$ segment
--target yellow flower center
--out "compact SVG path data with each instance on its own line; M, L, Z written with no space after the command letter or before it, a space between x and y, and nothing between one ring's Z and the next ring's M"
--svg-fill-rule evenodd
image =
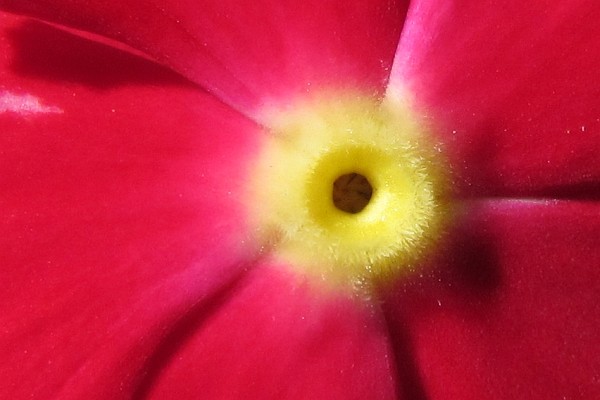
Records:
M449 209L444 198L445 181L439 151L425 134L424 130L405 106L389 101L382 103L352 95L314 101L295 107L292 111L276 113L272 115L272 134L266 140L250 182L251 215L261 234L270 242L274 256L285 264L334 284L360 285L388 280L402 272L412 270L440 237Z

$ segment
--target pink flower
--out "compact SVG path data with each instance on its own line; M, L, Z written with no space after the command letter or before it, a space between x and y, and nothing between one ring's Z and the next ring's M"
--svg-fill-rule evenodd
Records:
M599 7L588 2L446 1L420 0L407 4L391 1L234 2L228 1L107 2L98 0L1 0L0 29L0 272L0 397L12 399L248 398L407 399L600 399L599 294L600 286L600 82ZM428 264L411 277L401 277L375 301L325 289L265 256L245 216L245 183L269 121L262 110L271 105L294 105L297 98L309 98L323 89L353 89L377 98L394 89L408 90L444 145L452 168L452 198L465 216ZM65 30L28 17L70 27Z

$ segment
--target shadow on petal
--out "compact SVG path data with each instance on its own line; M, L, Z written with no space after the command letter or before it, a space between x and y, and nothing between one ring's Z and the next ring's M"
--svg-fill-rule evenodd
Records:
M164 370L165 366L171 363L178 353L191 338L196 333L201 330L202 326L214 313L219 311L222 305L230 299L230 298L243 284L246 274L242 273L223 287L211 298L207 301L203 301L193 305L183 317L177 323L172 326L170 330L165 336L154 352L145 363L144 370L140 375L142 377L138 383L136 389L132 395L131 399L144 399L148 398L158 378Z
M478 221L468 217L452 232L448 248L451 249L439 263L441 271L446 271L447 276L440 279L450 285L455 286L453 293L457 291L468 298L489 299L503 283L497 257L497 252L493 238L489 236L488 230Z
M14 49L14 61L11 67L16 74L49 81L80 84L99 89L107 89L126 84L146 84L156 86L172 85L177 86L195 86L179 75L149 60L121 49L83 37L38 21L28 21L9 31L8 37Z
M415 334L414 326L421 320L445 313L450 309L458 308L477 320L486 315L486 310L495 307L495 301L503 282L500 266L498 262L498 253L493 240L487 229L485 215L480 215L476 206L472 206L468 217L463 217L452 230L436 254L420 266L420 270L398 282L393 290L382 295L382 307L386 320L398 375L398 392L402 398L414 400L429 399L423 375L428 367L421 364L415 344L419 341Z
M427 396L423 384L412 343L410 339L409 330L406 321L403 321L401 317L395 313L388 307L384 307L383 310L389 334L390 343L394 353L397 378L397 391L400 399L421 400L427 400Z
M498 263L496 246L486 227L485 216L479 215L476 205L467 205L469 215L462 215L439 246L438 250L409 276L400 279L393 289L384 295L384 300L402 308L412 314L438 308L441 300L448 297L456 300L461 299L470 307L476 302L480 304L492 300L502 284L501 268Z

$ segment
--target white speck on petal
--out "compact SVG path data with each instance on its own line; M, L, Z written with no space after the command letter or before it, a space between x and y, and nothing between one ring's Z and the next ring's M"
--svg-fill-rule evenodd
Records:
M11 112L23 115L57 113L61 113L65 112L61 108L54 106L48 106L41 103L40 99L32 95L28 94L21 95L12 93L8 91L0 91L0 114L3 113Z

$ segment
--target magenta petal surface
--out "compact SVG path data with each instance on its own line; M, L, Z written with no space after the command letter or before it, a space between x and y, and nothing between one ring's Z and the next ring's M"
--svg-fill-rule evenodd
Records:
M515 399L543 400L551 398L582 399L600 398L599 372L600 368L600 309L597 302L600 289L600 205L594 203L561 201L537 202L506 200L471 204L470 220L465 222L465 232L457 236L451 250L439 262L439 271L400 286L389 305L396 329L405 332L411 343L411 354L416 361L417 376L426 399L438 400Z
M216 306L214 314L201 321L190 322L193 334L180 338L179 344L164 354L161 365L144 394L150 399L197 399L199 393L206 399L358 399L396 399L393 357L390 351L387 331L378 306L345 295L333 294L298 277L283 272L286 267L268 262L263 262L234 287L231 294Z
M159 3L135 0L108 2L101 0L50 0L3 0L4 6L13 11L23 12L52 21L113 37L149 54L214 93L225 102L254 117L264 107L285 105L295 96L307 96L314 90L353 88L377 95L384 93L408 2L401 0L347 0L287 2L272 0L247 1L227 0L212 0L199 2L194 0L167 0Z
M465 195L507 196L600 197L600 164L597 157L600 152L600 70L597 66L600 61L600 4L582 0L559 2L548 0L531 2L507 1L500 3L491 0L477 1L462 0L450 1L417 0L412 2L398 50L391 80L392 86L408 88L421 108L434 122L439 134L455 158L455 171L460 178L458 191Z
M256 256L248 244L241 201L247 164L256 147L260 134L253 123L163 68L142 59L35 22L0 14L0 211L0 260L0 327L0 398L73 399L129 399L148 368L146 362L186 314L202 314L207 300L224 289Z

